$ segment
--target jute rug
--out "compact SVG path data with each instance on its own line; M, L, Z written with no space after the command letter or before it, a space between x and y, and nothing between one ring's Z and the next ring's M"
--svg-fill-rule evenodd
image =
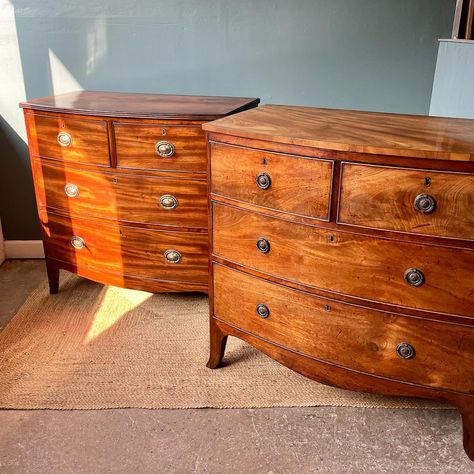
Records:
M322 385L297 374L267 357L240 340L229 338L224 367L213 371L205 367L208 355L208 312L207 297L199 295L154 295L144 292L108 287L68 274L62 280L59 295L49 296L46 281L33 293L0 335L0 407L15 409L96 409L135 407L140 408L196 408L200 407L241 408L287 406L339 406L405 408L417 407L444 408L448 406L418 400L381 397L340 390Z

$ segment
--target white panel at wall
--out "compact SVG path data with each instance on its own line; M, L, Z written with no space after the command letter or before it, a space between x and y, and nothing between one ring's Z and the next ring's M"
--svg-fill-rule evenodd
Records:
M434 78L430 109L430 115L463 118L474 118L474 41L458 40L440 40L435 74Z

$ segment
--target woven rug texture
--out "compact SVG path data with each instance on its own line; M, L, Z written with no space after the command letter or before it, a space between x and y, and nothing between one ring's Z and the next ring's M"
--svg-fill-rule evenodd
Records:
M43 282L30 296L0 335L0 408L27 409L186 408L233 408L333 406L404 408L448 408L443 403L421 400L385 397L342 390L323 385L308 379L275 362L246 343L235 338L229 338L223 367L215 370L206 369L208 354L208 301L206 296L191 294L155 294L106 286L66 273L62 278L59 295L49 295L47 281Z

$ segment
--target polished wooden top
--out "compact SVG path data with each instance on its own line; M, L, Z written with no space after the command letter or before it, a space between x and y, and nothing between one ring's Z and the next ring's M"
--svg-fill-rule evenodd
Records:
M216 96L197 96L129 93L103 92L95 91L77 91L69 93L21 102L19 107L38 110L89 115L97 115L117 117L132 117L158 119L179 118L195 120L212 120L256 106L259 102L259 98L220 97Z
M474 120L343 110L277 105L266 105L250 110L203 125L205 131L226 134L241 137L339 151L447 160L474 161Z

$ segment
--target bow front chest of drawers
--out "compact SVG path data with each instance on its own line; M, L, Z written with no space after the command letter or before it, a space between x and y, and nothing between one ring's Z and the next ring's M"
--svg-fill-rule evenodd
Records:
M208 291L208 245L207 162L205 137L201 127L204 122L256 106L259 99L112 93L82 91L21 103L24 110L37 203L41 223L51 293L58 292L59 269L64 269L103 283L155 292L166 291Z
M212 232L211 245L212 264L210 313L211 347L208 367L217 368L223 356L228 335L241 337L281 363L313 379L339 387L385 394L441 399L454 404L462 414L464 427L464 446L471 459L474 454L474 121L347 111L268 105L204 125L208 136Z

